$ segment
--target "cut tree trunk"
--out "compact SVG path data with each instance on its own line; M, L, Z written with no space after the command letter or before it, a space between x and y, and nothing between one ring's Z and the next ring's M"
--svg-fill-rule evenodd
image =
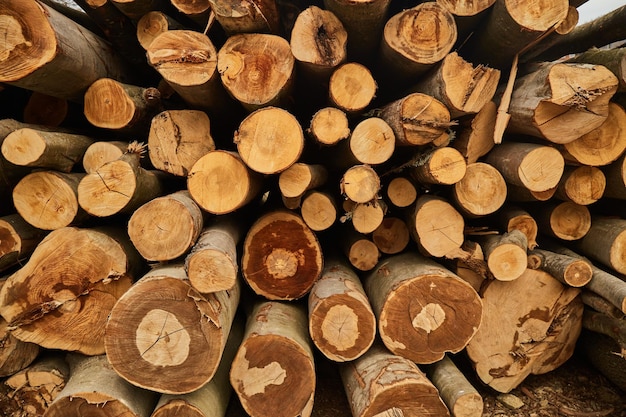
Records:
M459 151L452 147L446 146L440 147L433 147L422 149L416 152L412 159L413 162L408 170L409 175L418 183L423 184L450 185L455 184L462 180L466 174L467 165L463 156Z
M23 88L57 97L80 102L87 88L99 78L109 77L120 81L131 82L133 74L108 43L53 9L37 1L8 0L3 2L0 11L3 32L11 35L6 38L5 52L0 61L0 81Z
M303 220L309 228L316 232L327 230L334 224L338 217L338 205L335 199L335 195L329 191L313 190L306 193L302 198L300 213Z
M360 271L368 271L374 268L380 259L381 254L376 244L366 235L358 232L351 228L346 228L347 230L345 234L342 238L340 244L347 259L353 267Z
M215 13L215 18L224 30L228 36L240 33L270 33L278 35L282 33L278 4L275 0L247 0L243 1L225 0L207 0L210 4L212 12Z
M153 40L159 35L170 30L180 30L184 28L182 24L178 22L168 15L158 10L152 10L141 17L136 24L136 36L139 43L144 50L148 50Z
M36 247L47 234L44 230L36 228L23 219L19 214L13 214L0 217L0 272L4 271L26 260L32 253Z
M409 359L419 364L428 364L441 360L447 352L456 353L464 349L481 324L482 312L482 302L475 290L466 282L442 266L431 260L414 253L407 253L391 256L381 261L374 270L365 277L364 287L378 320L378 328L382 341L391 352Z
M515 229L509 232L497 235L492 235L476 236L476 239L481 246L485 256L489 270L495 279L502 281L511 281L520 277L526 269L527 265L527 251L528 243L525 234L521 231Z
M356 62L349 62L343 64L335 69L329 79L328 91L330 103L341 110L351 115L362 113L372 102L375 98L378 86L368 67Z
M280 173L278 180L278 185L282 196L289 198L302 197L306 191L318 188L325 184L328 178L328 170L326 166L321 164L309 164L301 162L296 162L288 168Z
M564 202L550 201L545 203L540 207L537 206L529 208L538 225L540 233L566 241L575 241L584 237L590 229L592 222L591 214L587 206L578 205L572 202Z
M457 129L455 140L450 145L459 151L466 159L468 165L477 161L484 156L495 146L494 138L495 124L497 111L496 104L492 101L488 101L475 116L470 119L466 118L461 120Z
M14 274L10 276L0 292L0 313L13 329L12 333L21 340L36 343L46 348L80 352L90 355L104 354L104 326L107 316L120 296L130 288L135 271L143 264L122 231L114 230L82 229L67 227L52 231L36 248L26 264Z
M477 332L467 346L468 356L474 364L477 375L486 384L497 391L505 393L515 388L530 374L543 374L555 369L568 360L573 353L582 323L583 304L579 296L580 289L564 286L545 271L528 269L520 277L512 281L491 281L482 294L483 308L483 320Z
M270 300L294 300L305 296L319 277L323 268L322 248L314 232L307 226L299 215L279 208L260 215L249 229L244 240L241 267L243 277L256 294L260 295Z
M69 357L70 367L70 378L64 388L45 413L46 417L81 417L85 415L98 415L104 417L126 416L131 417L149 417L155 405L158 398L154 392L143 390L128 383L118 375L107 360L106 355L92 356L91 357L74 354Z
M464 176L452 185L452 196L456 205L463 214L469 218L489 215L494 213L500 209L505 203L507 194L507 185L503 177L497 169L490 165L483 162L474 162L476 163L467 164Z
M143 258L149 261L171 261L188 253L195 244L204 226L204 213L191 197L187 190L182 190L168 195L157 197L145 203L135 210L128 221L127 231L132 243Z
M586 286L592 278L593 274L593 270L591 265L588 261L542 249L537 248L529 252L529 267L543 270L547 272L562 283L574 287L579 287Z
M340 365L340 373L353 417L415 417L427 415L446 417L450 415L448 410L441 398L437 389L421 370L411 361L403 357L390 353L382 344L377 343L362 356L354 361Z
M362 164L351 166L346 170L341 177L340 186L341 194L350 200L356 203L369 203L375 201L381 188L380 177L374 169L368 165Z
M211 13L212 13L210 0L170 0L175 9L192 22L201 30L210 26L211 20Z
M83 170L88 174L94 173L101 167L107 163L118 159L127 151L129 144L128 142L118 141L98 141L93 143L86 149L82 159Z
M410 241L410 233L405 221L398 217L393 217L387 216L382 221L380 225L373 231L371 236L372 240L376 245L382 254L397 254L405 250Z
M593 48L568 60L567 62L586 63L588 64L601 65L610 70L617 78L619 83L617 92L626 92L626 47L621 48L607 49L601 49Z
M491 9L496 0L435 0L442 6L452 13L456 22L457 30L457 45L463 44L472 33L482 22Z
M357 274L344 260L333 259L327 261L323 272L320 278L314 285L308 297L309 331L312 340L317 348L329 359L336 362L344 362L354 360L366 353L373 343L376 333L376 320L370 304Z
M132 384L145 389L162 393L179 394L192 392L209 382L216 372L221 359L240 299L240 288L237 284L229 290L203 295L195 291L189 282L182 264L175 263L156 267L142 277L118 301L112 309L106 324L105 340L106 356L117 373Z
M417 187L414 181L410 177L397 175L386 184L385 190L387 199L394 207L404 208L408 207L416 201L417 197Z
M311 138L321 145L328 146L334 145L343 140L348 138L350 134L350 130L348 118L345 112L334 107L324 107L316 112L311 118L310 124L306 132Z
M555 45L563 36L568 34L576 28L579 22L579 13L576 7L575 8L570 1L567 15L564 20L561 21L543 34L532 44L532 48L525 48L519 60L523 63L537 61L537 57Z
M312 412L316 382L314 359L308 328L306 311L300 305L273 301L258 301L249 313L243 340L233 361L230 373L230 381L244 409L248 414L260 417L290 417L294 416L309 417Z
M594 216L591 220L591 225L588 232L577 243L576 247L581 254L589 257L616 271L621 274L626 274L626 255L623 249L626 244L626 220L614 217Z
M360 121L354 128L348 140L341 143L339 147L345 144L350 150L344 153L337 149L333 149L336 159L343 159L344 163L348 163L352 160L354 164L367 164L371 166L376 166L388 161L394 153L396 144L395 135L392 129L383 119L376 117L367 117ZM347 158L345 153L350 154ZM344 169L349 168L346 165Z
M603 197L606 186L606 178L603 172L597 167L584 165L575 167L571 166L566 166L563 174L559 182L555 195L556 197L565 201L571 201L580 205L589 205L595 203Z
M513 230L520 230L525 234L528 244L528 249L531 250L537 247L538 226L535 220L527 211L520 207L509 204L506 204L497 214L499 226L502 231L507 233Z
M383 223L387 208L383 200L378 200L367 203L354 203L348 199L345 205L351 205L348 212L354 230L362 234L371 234Z

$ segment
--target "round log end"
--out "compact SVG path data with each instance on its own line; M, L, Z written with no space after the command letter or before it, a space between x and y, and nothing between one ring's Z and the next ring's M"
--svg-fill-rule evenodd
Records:
M221 250L206 248L195 252L188 257L187 266L187 273L192 286L201 293L207 293L230 289L234 286L237 279L238 269L237 262Z
M498 246L490 253L487 262L489 270L490 270L495 278L501 281L510 281L518 278L527 269L527 251L516 244L511 243L507 243Z
M318 143L325 145L334 145L344 139L348 138L350 134L349 121L345 112L335 107L326 107L316 112L312 117L309 128L307 131Z
M465 222L462 216L451 204L444 200L427 195L418 198L413 214L409 220L411 235L423 251L434 257L442 257L460 248L464 240L464 232Z
M409 206L414 203L417 198L417 189L414 183L406 177L397 177L392 179L387 186L387 197L392 204L397 207L404 208Z
M567 284L573 287L582 287L586 285L592 279L593 275L593 269L589 262L582 260L576 260L578 261L571 262L566 268L564 272L564 278Z
M384 163L391 157L395 150L395 136L393 131L389 125L381 118L374 117L363 120L355 127L349 140L350 149L355 158L362 164L376 165Z
M547 146L539 146L527 153L519 165L517 174L523 185L531 191L539 192L548 190L557 186L561 178L564 171L565 163L564 159L560 152L555 148Z
M504 204L507 194L507 185L503 177L497 169L490 165L482 162L472 163L467 165L465 176L453 186L453 195L457 203L463 210L473 216L482 216L494 213Z
M6 160L15 165L22 166L28 166L36 162L42 156L46 149L47 145L45 140L35 130L28 128L22 128L9 133L2 142L1 147L2 154Z
M404 250L410 241L410 235L409 230L406 224L402 219L395 217L385 217L377 229L372 232L372 239L381 252L387 254L397 254Z
M366 238L356 240L349 246L346 254L352 266L361 271L369 271L375 267L380 257L380 252L376 244L372 241Z
M84 96L84 112L85 116L90 123L97 127L112 129L120 129L126 127L133 121L137 109L132 99L130 98L125 89L118 81L106 78L100 78L92 84L87 90Z
M356 203L367 203L375 200L381 186L380 179L378 175L374 169L367 165L354 165L346 170L342 177L340 186L342 192L347 198Z
M135 193L137 188L137 179L133 167L126 161L120 159L109 162L97 169L95 173L89 174L82 178L78 186L78 201L81 207L88 213L94 216L101 217L107 217L118 213L128 205Z
M570 202L562 202L552 212L549 220L552 233L558 238L569 241L577 240L583 238L591 228L591 215L587 206L583 206Z
M337 208L334 200L332 196L326 193L315 191L311 192L302 199L301 206L301 215L306 224L314 231L321 231L329 229L335 222L337 218Z
M448 134L447 131L451 124L451 117L449 109L440 101L429 95L418 93L412 93L403 99L400 111L402 135L397 135L403 145L425 145L436 141Z
M351 62L342 65L333 72L329 82L329 96L331 101L339 108L349 113L359 112L365 109L371 102L374 98L377 90L377 85L369 69L363 65L355 62Z

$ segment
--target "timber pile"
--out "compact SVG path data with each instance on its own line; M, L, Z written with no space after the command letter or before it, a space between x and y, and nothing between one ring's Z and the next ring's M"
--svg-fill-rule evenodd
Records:
M2 109L0 124L0 375L12 391L1 403L10 416L224 416L231 394L251 416L309 416L315 411L316 358L336 362L353 416L481 416L483 399L468 381L477 379L497 392L509 392L530 375L556 370L580 346L614 382L624 388L626 342L626 213L621 208L626 191L626 48L589 49L625 39L626 7L579 27L575 8L565 0L522 2L498 0L407 2L330 0L311 2L205 0L5 0L0 3L0 78ZM454 362L468 359L475 374L466 379Z

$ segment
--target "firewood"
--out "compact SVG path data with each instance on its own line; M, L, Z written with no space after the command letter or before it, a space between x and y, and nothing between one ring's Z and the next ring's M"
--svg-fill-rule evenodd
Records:
M313 190L306 193L302 198L300 213L305 224L315 232L319 232L330 229L338 218L338 206L334 194L323 190Z
M566 201L571 201L580 205L589 205L598 201L604 194L606 183L606 178L604 174L598 167L590 166L580 166L576 167L566 166L563 174L559 182L555 195L556 197Z
M238 216L218 216L205 226L188 255L185 258L185 268L191 284L195 289L202 293L210 293L229 289L234 286L239 275L239 265L238 246L244 234L244 224Z
M93 143L86 149L82 159L83 170L88 174L95 173L100 168L107 163L119 159L127 151L129 144L128 142L118 141L97 141Z
M493 101L489 101L479 110L477 114L470 119L466 119L459 122L459 126L456 131L456 137L451 146L458 150L465 157L468 164L476 162L490 151L495 145L493 138L494 134L497 107Z
M260 194L262 183L262 177L257 173L249 169L238 153L222 150L215 150L209 152L198 160L193 166L189 173L187 180L187 187L192 197L201 208L209 213L216 214L225 214L230 213L246 205Z
M367 117L362 120L353 128L352 132L347 141L342 142L339 146L346 145L349 149L350 157L344 159L348 161L353 158L353 164L367 164L371 166L379 165L388 161L392 156L395 150L396 141L394 133L392 129L383 119L376 117Z
M111 417L125 415L132 417L148 417L154 408L158 398L154 392L143 390L130 384L118 375L108 362L105 355L93 356L86 356L74 354L69 357L70 367L70 377L64 388L50 405L45 415L51 417L75 417L97 413L104 417Z
M386 204L381 200L364 203L355 203L348 201L350 219L354 230L362 234L371 234L383 223L387 209Z
M312 412L316 382L313 352L310 337L308 333L308 321L306 311L298 305L273 301L258 301L249 313L243 340L233 361L230 373L230 381L245 411L250 415L267 416L296 416L309 417Z
M200 208L191 197L188 191L184 190L151 199L134 211L129 220L127 228L128 234L133 244L142 257L149 261L167 261L175 259L189 252L196 242L203 228L204 222L203 214Z
M581 287L587 285L592 278L593 272L591 264L585 260L541 249L536 248L529 252L529 267L536 269L541 269L547 272L562 283L574 287ZM530 258L533 261L531 266Z
M211 8L211 4L209 0L192 1L186 0L170 0L172 5L179 13L193 23L200 29L204 29L208 26L210 26L211 16L212 11Z
M530 374L541 374L556 369L571 357L581 328L583 305L579 295L580 289L564 286L545 271L528 269L520 277L512 281L492 281L482 293L483 311L483 320L474 337L470 340L466 350L479 378L493 389L500 392L508 392L515 388Z
M497 280L504 281L511 281L519 278L525 272L527 265L527 249L528 245L525 234L521 231L515 229L509 232L497 235L491 235L477 236L476 239L481 246L485 256L489 270Z
M4 271L14 266L27 259L32 253L36 247L46 235L46 231L36 228L27 222L18 214L13 214L0 217L0 272Z
M488 268L482 248L479 243L466 239L461 247L464 256L457 256L446 264L450 265L450 270L471 285L479 294L482 288L492 277Z
M280 209L276 209L259 216L247 232L243 245L241 268L243 277L256 294L260 295L270 300L294 300L305 296L319 277L323 268L322 248L315 234L304 222L300 216L295 213Z
M586 307L588 307L595 311L616 319L623 319L626 317L624 312L614 305L608 300L600 295L590 290L585 288L581 293L582 300Z
M215 14L215 19L221 26L228 36L240 33L270 33L279 35L282 31L278 6L276 0L248 0L244 1L222 0L209 0L211 9Z
M381 187L380 177L374 169L368 165L360 164L348 168L343 174L341 178L340 185L341 193L348 199L356 203L368 203L375 200Z
M528 244L527 248L531 250L538 246L537 245L538 226L535 220L527 211L520 207L510 204L505 204L497 214L498 222L501 230L508 233L514 230L520 230L525 234Z
M241 288L237 285L228 290L202 295L194 290L189 281L182 264L175 263L156 267L144 275L116 302L107 321L104 341L107 359L118 374L134 385L156 392L175 394L188 393L196 390L211 380L219 365L239 302Z
M46 348L80 352L89 355L104 354L104 325L108 314L119 297L130 288L135 271L143 265L124 233L118 230L81 229L72 227L67 227L50 232L36 248L26 264L14 274L10 276L0 292L0 313L13 329L12 334L21 340L36 343Z
M315 141L322 145L334 145L349 137L350 133L348 118L344 111L333 107L326 107L319 110L312 116L309 127L305 132Z
M352 361L363 355L373 345L376 332L376 320L370 304L357 274L344 260L333 259L327 261L320 279L315 283L308 297L308 314L309 332L316 347L329 359L336 362Z
M465 175L459 180L452 185L452 196L456 206L463 213L469 218L484 216L494 213L500 209L506 201L507 187L505 180L498 170L492 166L483 162L478 162L467 164Z
M74 101L81 101L84 93L91 84L100 78L107 77L130 83L133 79L132 73L112 47L103 40L50 7L35 1L24 2L19 0L3 1L0 11L3 31L16 34L8 39L0 65L0 82Z
M594 216L591 220L591 225L588 232L577 243L576 248L581 254L589 257L597 261L619 273L626 274L626 261L622 253L623 241L626 237L626 220L619 218L604 216Z
M68 173L81 161L86 150L94 141L91 137L60 131L42 130L35 126L17 129L7 135L2 143L1 150L5 159L15 165L48 169Z
M482 397L478 391L472 385L461 371L457 367L450 357L447 354L442 360L430 365L426 369L426 374L438 390L442 399L454 417L478 417L482 416L484 406Z
M538 206L528 208L535 219L541 232L546 235L566 241L573 241L581 239L589 232L592 222L591 214L587 206L583 206L572 202L558 202L553 200L546 203L539 208Z
M390 180L385 188L386 192L386 199L393 205L400 208L405 208L414 203L417 197L417 190L416 185L410 177L401 176L397 176Z
M341 65L334 70L329 80L328 91L330 103L341 110L349 114L355 115L361 113L371 104L375 97L378 86L368 67L356 62L349 62Z
M372 240L376 245L382 254L397 254L405 250L410 241L410 233L405 221L398 217L393 217L387 216L382 221L380 225L373 231L371 236Z
M217 58L217 68L224 86L229 93L233 97L248 111L254 111L266 106L282 106L287 104L289 96L292 92L295 68L295 60L288 43L284 38L270 34L253 33L232 35L219 50Z
M139 43L143 49L147 50L154 39L159 35L169 30L180 30L184 28L183 25L175 20L170 16L161 11L155 10L151 10L142 16L136 23L136 36Z
M419 364L430 364L442 359L446 352L456 353L464 349L479 327L481 322L482 302L476 291L466 282L436 262L415 253L408 252L389 257L381 261L374 270L365 277L364 286L378 320L378 328L382 341L391 352L409 359Z
M80 207L78 199L78 187L81 180L85 177L85 173L64 173L48 170L43 171L37 171L27 175L18 182L13 189L13 202L17 211L21 217L34 227L44 230L53 230L72 225L79 225L90 216Z
M460 152L454 148L447 146L441 147L427 147L416 152L412 159L413 162L408 170L410 176L418 183L425 184L452 185L458 183L466 174L467 165L464 158Z
M326 183L328 176L328 170L326 166L321 164L308 164L301 162L296 162L288 168L281 172L278 179L279 188L282 195L289 198L299 197L303 195L306 191L318 188Z
M347 259L353 267L360 271L368 271L374 268L380 259L381 254L376 244L367 235L360 233L353 229L348 229L342 238L340 244Z

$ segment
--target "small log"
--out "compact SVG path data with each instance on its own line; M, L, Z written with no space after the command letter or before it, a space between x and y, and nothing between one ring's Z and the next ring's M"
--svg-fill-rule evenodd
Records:
M203 29L210 26L212 17L211 14L212 13L210 0L188 1L190 0L170 0L172 5L180 14L196 25L198 29Z
M349 137L350 133L348 118L345 112L339 109L332 107L326 107L319 110L312 116L309 127L305 132L318 143L327 146L334 145Z
M322 249L316 235L304 222L300 216L292 212L280 210L274 210L261 215L248 230L243 245L241 268L243 277L256 294L263 296L270 300L296 300L307 294L322 272L323 264Z
M328 91L330 103L334 106L347 113L353 115L361 113L371 104L375 97L378 86L368 67L356 62L349 62L336 67L329 79Z
M381 253L388 254L397 254L403 251L408 246L410 239L410 233L405 221L398 217L385 217L377 228L373 231L371 236L372 240L377 246Z
M79 206L92 216L107 217L122 213L131 213L142 205L163 193L163 176L159 171L146 169L141 167L141 154L144 150L144 146L135 142L130 144L126 152L116 160L105 163L93 173L85 175L80 181L77 189Z
M587 285L592 278L593 274L592 266L588 261L542 249L535 249L529 252L529 256L533 256L537 264L529 265L534 269L541 269L547 272L562 283L574 287L581 287Z
M585 306L590 308L595 311L616 319L621 319L625 318L625 314L619 308L614 305L608 300L600 295L590 290L585 289L581 293L582 299Z
M394 131L398 146L424 145L435 142L448 135L447 129L454 124L450 119L450 113L447 107L434 97L419 93L412 93L384 106L376 112L377 116L385 120Z
M89 215L79 206L78 195L79 182L84 178L85 174L81 173L64 173L46 170L44 171L37 171L27 175L18 182L13 189L13 202L18 214L34 227L44 230L53 230L82 223Z
M403 357L390 353L382 344L378 343L371 348L366 354L356 360L340 366L340 374L350 406L353 417L393 417L397 416L414 417L425 415L434 415L446 417L450 415L448 410L435 387L421 370L411 361Z
M285 106L293 89L295 61L288 42L284 38L270 34L252 33L250 34L239 34L229 37L219 51L217 58L217 68L224 86L230 95L236 99L247 111L251 112L266 106Z
M466 119L461 121L457 129L456 138L450 145L458 150L465 157L468 164L476 162L482 157L486 155L495 146L494 139L495 123L497 110L494 101L488 101L475 116L470 119Z
M406 221L412 238L416 242L421 253L436 257L441 257L452 254L458 250L463 243L465 222L461 215L449 202L442 198L431 194L425 194L418 197L415 204L411 207L411 211Z
M564 286L549 274L540 270L527 269L520 277L512 281L492 281L482 293L483 311L483 319L480 327L467 346L466 350L480 380L498 392L509 392L520 384L529 374L543 374L555 369L567 361L573 353L582 324L583 305L579 295L580 289Z
M626 274L626 261L622 249L625 245L626 233L626 220L619 218L603 216L594 216L591 220L591 225L588 232L577 243L577 249L581 254L589 257L622 274Z
M182 264L175 263L156 267L139 279L118 301L112 309L106 324L105 340L106 356L111 365L120 376L136 386L161 393L179 394L192 392L209 382L215 374L221 359L240 299L240 288L237 284L229 290L203 295L195 291L189 282Z
M281 194L285 197L290 198L300 197L304 195L306 191L318 188L325 184L328 178L328 170L325 165L317 164L308 164L301 162L296 162L288 168L281 172L278 179L278 183Z
M86 415L99 415L103 417L127 416L132 417L149 417L155 405L158 398L155 393L141 389L128 383L117 374L107 360L106 355L92 356L86 356L74 354L70 356L70 377L64 388L50 405L45 414L48 417L78 417Z
M313 190L306 193L302 198L300 213L303 220L307 226L315 232L320 232L329 229L336 221L338 217L338 206L335 200L335 195L327 191L317 190Z
M501 281L511 281L520 277L526 269L527 265L527 249L528 245L525 234L517 229L500 235L493 235L477 236L477 240L480 244L485 255L488 267L494 278Z
M555 186L544 191L533 191L524 186L516 185L507 182L507 200L515 203L544 202L548 201L553 197L556 192L557 187Z
M176 176L186 177L194 165L200 158L217 147L211 134L211 125L210 120L206 113L196 110L170 110L159 113L152 119L148 136L148 151L151 163L155 168Z
M309 332L316 347L329 359L336 362L343 362L355 360L366 352L373 344L376 333L376 319L358 276L345 261L336 259L327 261L323 272L319 279L312 288L308 298L308 314Z
M209 213L216 214L225 214L230 213L246 205L260 194L262 183L262 176L248 168L238 153L221 150L215 150L209 152L198 160L193 166L187 178L187 188L192 197L201 208Z
M442 399L454 417L481 417L484 409L483 399L480 394L457 367L447 354L442 360L428 366L426 370L426 374L433 384L437 388Z
M282 172L298 161L303 151L305 138L302 128L295 116L280 107L267 106L251 113L242 121L234 135L234 141L241 158L249 168L262 174L274 174Z
M153 40L159 35L169 30L180 30L184 28L182 24L178 22L168 15L161 11L155 10L151 10L139 19L136 24L136 36L139 43L144 50L148 50Z
M52 96L80 102L87 88L98 79L107 77L126 82L133 80L132 73L116 52L105 41L48 6L36 1L11 0L3 2L0 11L3 32L13 34L7 39L0 65L0 82L5 83Z
M368 203L375 200L381 188L380 178L374 169L368 165L361 164L355 165L347 169L343 174L341 178L340 185L341 194L355 203Z
M314 394L316 383L314 360L310 337L308 333L308 323L306 311L297 304L282 303L277 301L258 301L249 313L243 340L233 361L230 373L230 381L245 411L250 415L269 416L296 416L309 417L313 408Z
M450 52L442 60L435 69L419 80L417 84L410 87L410 91L423 93L431 96L442 102L449 110L452 118L457 118L465 115L478 113L485 105L491 101L496 91L500 78L500 71L480 64L476 66L465 60L455 52Z
M84 171L88 174L94 173L105 164L119 159L128 150L129 143L121 141L96 141L87 148L83 156L82 163Z
M455 184L462 180L466 174L467 165L463 156L459 151L452 147L446 146L440 147L431 147L417 151L411 160L414 161L408 171L409 175L417 182L423 184L450 185Z
M618 80L608 69L600 65L569 63L540 63L528 74L518 78L515 82L509 110L511 116L507 128L507 132L528 135L541 138L557 144L566 144L575 140L597 128L605 122L609 113L609 101L617 90ZM576 84L576 89L572 89L572 83Z
M451 271L467 282L479 293L487 281L491 277L485 260L483 251L480 245L476 242L469 240L465 240L461 248L465 252L465 256L458 256L451 262Z
M349 208L350 218L354 230L363 234L371 234L383 223L387 209L386 204L381 199L367 203L354 203L350 201L346 202L353 205Z
M410 177L402 176L397 176L390 180L385 189L387 200L394 206L401 208L405 208L414 203L417 198L417 189L415 184Z
M606 178L603 172L598 167L590 166L580 166L576 167L566 166L556 191L555 196L565 201L571 201L580 205L589 205L595 203L603 197L606 185Z
M587 206L580 205L570 202L563 202L559 203L554 201L544 204L541 209L535 208L530 208L531 213L537 222L539 229L543 234L567 241L575 241L581 239L589 232L592 222L591 214Z
M20 166L48 169L67 173L71 171L77 163L81 161L86 150L95 140L90 137L61 131L57 132L34 128L20 128L7 135L2 143L1 150L5 159L11 163Z
M465 175L452 186L452 196L455 203L459 210L469 217L478 217L492 214L499 210L505 203L507 194L507 186L503 177L497 169L490 165L483 162L476 162L467 165Z
M583 330L579 339L579 347L584 356L592 365L596 369L610 381L622 390L626 390L626 382L623 377L626 375L626 362L623 355L619 351L619 346L614 340L607 336L590 331Z
M565 162L559 151L550 146L532 143L514 142L505 142L494 147L487 155L484 161L497 169L508 183L526 188L531 191L542 192L556 187L564 171Z
M0 313L13 329L12 334L21 340L36 343L45 348L76 351L89 355L98 355L104 353L104 326L107 316L120 296L131 287L133 276L142 263L124 233L116 230L79 229L72 227L65 227L49 233L34 251L27 263L14 274L10 276L0 292Z
M376 244L368 236L358 232L349 228L341 240L341 246L346 257L353 267L360 271L368 271L374 268L380 259L381 254Z
M278 35L282 33L278 4L275 0L248 0L244 1L222 0L209 0L212 12L215 13L215 19L225 31L227 36L231 36L240 33L269 33Z
M380 262L364 279L364 287L378 321L378 330L384 344L391 352L409 359L419 364L430 364L442 359L446 352L456 353L463 350L478 329L482 319L482 302L475 290L466 282L442 266L431 260L414 253L407 252L389 257Z
M191 197L187 189L167 195L158 197L148 201L133 212L128 222L127 231L132 243L143 258L149 261L167 261L175 259L189 252L196 242L204 226L203 214L200 208Z
M43 230L36 228L26 221L18 214L12 214L6 216L0 217L0 272L4 271L20 263L28 258L47 233Z
M519 230L525 234L529 250L534 249L537 245L538 225L534 218L525 210L518 206L507 204L497 213L498 221L501 230L507 233L513 230Z
M13 390L10 396L12 400L19 404L23 412L22 417L34 417L44 415L49 406L58 396L65 386L69 379L69 366L62 356L58 353L45 355L38 359L28 367L18 372L7 378L4 384Z

